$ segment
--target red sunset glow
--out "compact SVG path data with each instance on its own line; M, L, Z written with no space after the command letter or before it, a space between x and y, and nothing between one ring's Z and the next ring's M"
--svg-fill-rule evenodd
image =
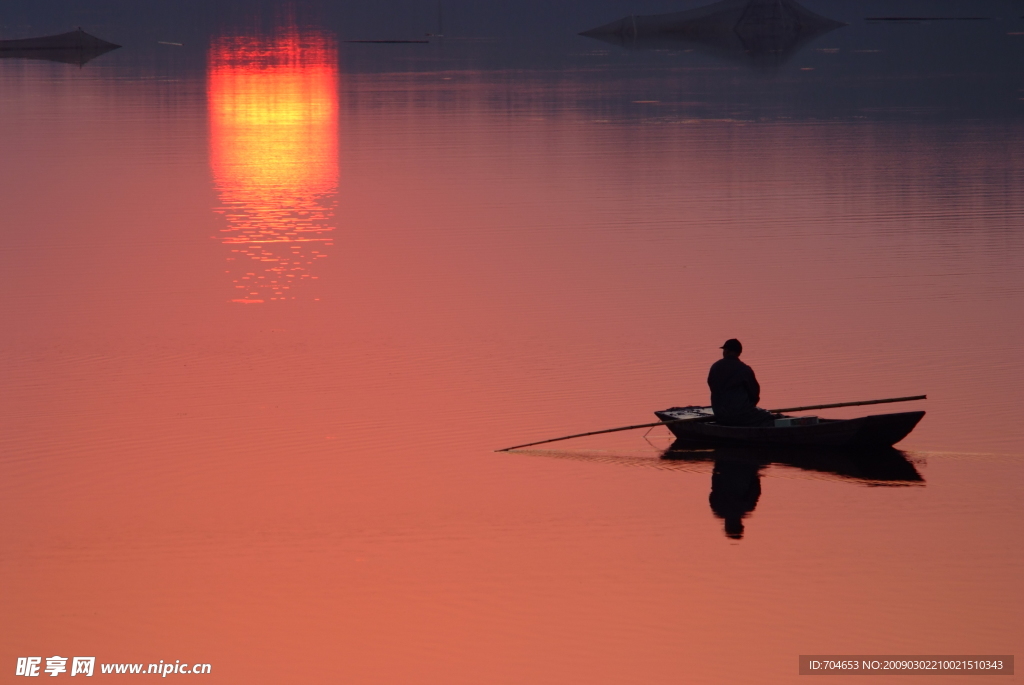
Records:
M211 165L226 224L220 240L230 248L228 272L233 280L235 302L252 303L296 298L296 287L300 282L316 279L314 262L327 256L323 249L332 244L334 194L338 183L337 148L337 57L335 43L323 34L292 29L272 39L229 35L213 41L209 52L208 83Z

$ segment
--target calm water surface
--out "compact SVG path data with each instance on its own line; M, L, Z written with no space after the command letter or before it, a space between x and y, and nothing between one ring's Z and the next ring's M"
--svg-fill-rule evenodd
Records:
M976 28L873 26L859 20L774 67L680 51L637 51L566 37L553 67L536 66L501 40L402 46L341 44L337 25L227 23L194 46L129 46L82 66L23 60L0 60L0 318L0 588L3 670L25 655L96 655L99 662L207 662L214 683L779 683L796 681L798 654L1015 654L1023 644L1022 554L1024 262L1024 81L982 60L955 70L881 63L913 41L1024 50L1024 21ZM773 463L717 452L664 460L668 431L621 433L498 455L497 447L652 419L653 409L707 402L706 372L727 337L740 337L769 407L928 393L925 419L890 461L780 454Z

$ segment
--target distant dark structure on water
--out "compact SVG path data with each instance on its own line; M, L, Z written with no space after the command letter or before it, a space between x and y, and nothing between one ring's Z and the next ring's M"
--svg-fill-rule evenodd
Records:
M0 41L0 58L16 58L45 60L82 65L103 54L121 47L117 45L93 36L79 28L75 31L49 36L42 37Z
M841 22L817 15L792 0L722 0L713 4L690 10L667 14L625 17L614 22L585 31L579 34L629 48L648 49L682 49L690 45L727 57L748 57L759 62L780 63L813 38L845 25Z

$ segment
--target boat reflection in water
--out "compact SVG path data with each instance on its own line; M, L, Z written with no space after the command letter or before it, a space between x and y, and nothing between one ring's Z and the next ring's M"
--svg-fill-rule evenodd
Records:
M758 450L739 448L719 448L712 450L695 450L684 443L676 442L661 455L663 459L684 462L713 462L709 502L713 513L724 521L724 533L733 540L742 538L744 531L743 519L753 512L761 495L761 471L769 465L778 464L874 486L891 486L924 485L924 479L902 452L893 448L854 451L790 450Z
M230 249L228 262L235 293L230 299L244 304L297 299L301 283L316 280L316 263L327 256L325 249L333 244L334 212L338 182L338 75L336 42L325 33L290 28L273 37L227 36L213 40L208 56L208 93L212 173L221 204L217 210L227 218L221 239Z
M846 24L817 15L792 0L722 0L713 4L689 10L661 15L628 16L611 23L585 31L581 35L634 49L661 49L676 50L694 48L726 58L771 65L780 64L816 37Z

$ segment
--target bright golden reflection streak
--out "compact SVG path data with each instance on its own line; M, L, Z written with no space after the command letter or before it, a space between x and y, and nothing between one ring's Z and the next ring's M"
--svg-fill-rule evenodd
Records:
M324 248L332 245L334 206L338 183L338 84L336 43L323 33L291 29L273 38L231 36L218 38L211 45L208 66L208 95L213 178L227 223L220 239L232 249L227 261L236 292L231 301L247 303L296 299L295 288L300 281L315 280L315 262L326 257Z

